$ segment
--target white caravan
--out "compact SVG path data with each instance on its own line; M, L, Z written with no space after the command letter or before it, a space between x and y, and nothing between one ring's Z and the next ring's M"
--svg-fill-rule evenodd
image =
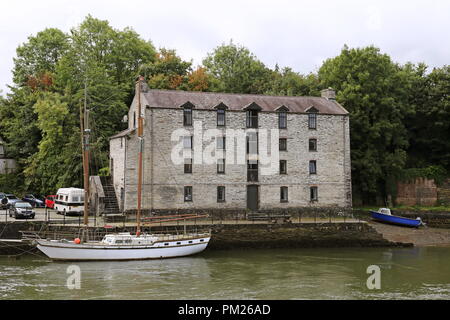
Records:
M56 194L55 201L54 210L56 210L58 214L71 214L82 215L84 210L84 189L74 188L60 188Z

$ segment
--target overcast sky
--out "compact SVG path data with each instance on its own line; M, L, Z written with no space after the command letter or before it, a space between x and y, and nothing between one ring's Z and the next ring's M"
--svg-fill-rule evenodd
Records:
M6 84L12 84L11 73L16 48L30 36L48 27L56 27L65 32L80 24L86 15L90 14L96 18L108 20L114 28L132 27L142 38L152 41L155 46L176 49L181 58L200 64L203 58L217 46L232 39L235 43L247 46L266 66L273 67L277 62L281 67L288 66L301 73L316 72L324 59L338 55L344 44L355 47L374 44L398 62L425 62L431 67L449 64L450 50L450 0L407 1L389 0L365 1L359 0L333 1L319 0L301 1L229 0L225 1L205 0L165 1L139 0L123 1L105 0L82 0L76 1L56 0L22 1L0 0L0 91L7 92Z

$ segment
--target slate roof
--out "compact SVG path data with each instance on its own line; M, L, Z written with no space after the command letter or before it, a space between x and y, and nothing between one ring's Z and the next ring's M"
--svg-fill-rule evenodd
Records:
M289 112L295 112L304 113L308 109L313 107L323 114L344 115L349 114L341 105L334 100L329 100L325 98L319 97L289 96L272 96L266 95L244 94L215 93L174 90L158 90L152 89L142 93L148 101L149 107L172 108L179 108L188 102L194 105L195 109L213 109L221 103L225 104L229 110L237 110L241 111L254 102L261 107L262 111L276 111L282 106L288 107Z

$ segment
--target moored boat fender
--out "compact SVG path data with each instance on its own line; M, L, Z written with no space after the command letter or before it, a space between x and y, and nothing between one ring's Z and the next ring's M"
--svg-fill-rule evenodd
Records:
M80 244L81 242L82 241L78 238L75 238L73 242L76 244Z

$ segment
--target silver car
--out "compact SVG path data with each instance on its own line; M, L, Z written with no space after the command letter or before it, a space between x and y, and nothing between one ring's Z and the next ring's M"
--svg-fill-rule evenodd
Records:
M20 201L22 202L15 202L9 209L9 215L11 218L14 214L14 218L18 219L19 218L34 219L35 215L35 213L33 210L32 206L27 202L26 202Z

